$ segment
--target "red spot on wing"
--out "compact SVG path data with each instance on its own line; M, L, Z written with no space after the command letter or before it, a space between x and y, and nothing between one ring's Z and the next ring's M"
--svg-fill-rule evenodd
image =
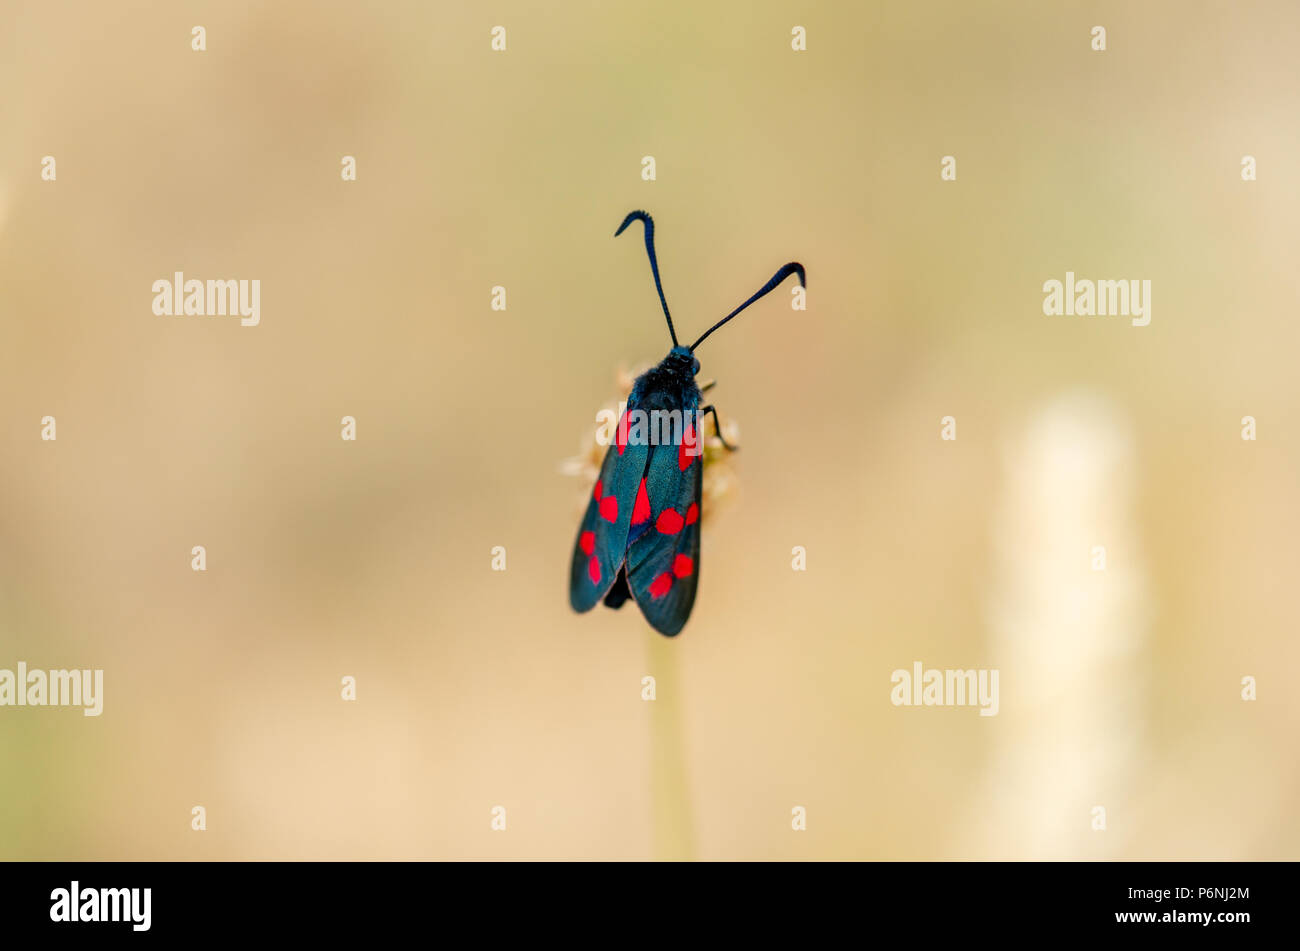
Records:
M643 478L640 483L634 506L632 517L632 525L638 525L648 520L651 515L651 508L648 498L645 479Z
M612 523L617 521L618 515L618 500L616 496L612 494L601 499L599 503L600 516L607 521Z
M692 502L689 506L686 513L685 522L686 525L694 524L699 518L699 507L697 503Z
M673 580L672 575L666 572L656 577L649 587L649 592L653 598L657 599L662 597L670 590Z
M628 438L628 425L627 412L625 411L621 417L616 432L616 444L619 454L622 455L626 447Z
M670 508L661 512L656 522L656 528L662 534L670 535L678 533L682 529L684 522L682 517L678 512Z
M597 501L601 500L603 485L602 481L598 479L594 486L593 498Z
M678 578L683 578L687 577L693 572L694 566L693 559L685 554L678 554L675 559L673 564L672 573Z
M692 461L697 457L700 451L697 432L693 423L687 426L683 435L683 439L679 447L679 456L678 460L679 470L684 471L690 466Z
M593 553L595 544L595 536L593 531L585 531L581 533L579 541L579 546L583 553L590 556Z
M592 555L588 562L588 575L593 584L599 584L602 574L600 565L596 556Z

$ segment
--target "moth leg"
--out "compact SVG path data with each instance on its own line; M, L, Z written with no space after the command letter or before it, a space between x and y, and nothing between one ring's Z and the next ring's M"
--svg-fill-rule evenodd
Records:
M716 385L717 381L716 379L706 382L700 389L701 394L702 393L706 392L710 389Z
M723 435L721 426L716 409L712 404L704 407L700 410L701 415L708 414L712 414L716 433L723 446L729 451L736 451L738 447L733 446L729 444Z

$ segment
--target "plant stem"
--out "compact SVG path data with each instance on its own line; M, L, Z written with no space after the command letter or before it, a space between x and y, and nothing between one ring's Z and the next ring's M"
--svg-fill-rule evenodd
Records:
M651 705L651 773L653 808L654 859L686 861L693 859L691 810L688 789L684 743L684 711L682 701L682 680L679 670L677 641L647 630L649 673L656 678L656 699Z

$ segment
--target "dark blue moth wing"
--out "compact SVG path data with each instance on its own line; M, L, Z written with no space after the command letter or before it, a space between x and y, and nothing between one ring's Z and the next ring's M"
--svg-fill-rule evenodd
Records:
M627 584L648 622L663 635L673 636L680 632L690 615L697 592L700 561L700 508L703 460L697 453L701 442L694 427L689 426L681 445L653 445L645 477L649 506L648 518L632 527L627 558Z
M595 606L614 584L626 556L629 533L651 446L628 442L625 418L621 419L607 452L575 542L570 579L570 602L575 611L584 612Z

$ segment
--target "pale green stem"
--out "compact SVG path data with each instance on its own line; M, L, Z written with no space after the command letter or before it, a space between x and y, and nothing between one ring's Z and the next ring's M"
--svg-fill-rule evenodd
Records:
M677 654L680 649L677 641L647 630L649 672L656 680L656 700L650 704L651 730L651 773L653 808L654 859L687 861L693 858L691 810L688 789L684 736L685 732L682 686Z

